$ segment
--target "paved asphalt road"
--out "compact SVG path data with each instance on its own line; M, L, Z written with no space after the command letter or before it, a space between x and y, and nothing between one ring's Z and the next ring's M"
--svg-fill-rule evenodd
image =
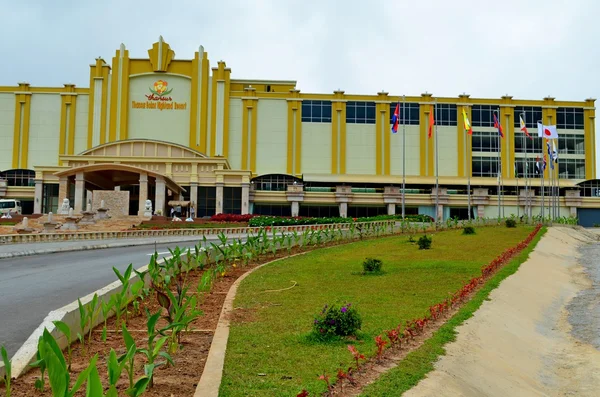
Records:
M41 323L47 314L117 280L112 268L114 266L123 272L131 262L137 268L148 264L150 256L154 251L154 245L140 246L48 254L4 259L0 259L0 345L5 345L9 356L12 357L18 349ZM157 244L157 251L161 257L169 255L168 249L178 246L182 248L193 247L194 243L189 241Z

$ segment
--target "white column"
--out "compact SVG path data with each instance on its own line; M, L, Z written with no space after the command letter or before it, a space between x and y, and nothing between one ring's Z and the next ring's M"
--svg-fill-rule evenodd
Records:
M162 216L166 215L165 212L165 198L166 192L165 181L163 177L157 176L155 180L155 212L160 211Z
M347 210L348 204L345 202L340 202L339 205L340 217L345 218L347 217Z
M396 209L396 204L394 203L389 203L387 209L388 215L395 215Z
M80 214L85 208L85 189L84 187L85 183L84 176L83 172L78 172L75 177L75 196L74 201L75 201L73 209L74 209L74 213Z
M43 190L43 180L36 179L35 181L34 206L34 214L41 214L42 212Z
M242 183L241 186L242 186L241 201L241 213L242 215L251 213L249 211L249 183Z
M139 181L139 199L138 212L138 216L144 216L145 208L145 201L147 200L148 190L148 175L145 173L141 173Z
M225 185L221 182L217 182L216 185L216 201L215 214L218 214L223 212L223 185Z
M191 210L192 205L194 207L195 211L197 210L198 192L198 183L196 182L191 182L190 185L190 206L189 210Z
M299 215L299 202L297 201L292 201L291 204L291 216L294 217L298 217Z

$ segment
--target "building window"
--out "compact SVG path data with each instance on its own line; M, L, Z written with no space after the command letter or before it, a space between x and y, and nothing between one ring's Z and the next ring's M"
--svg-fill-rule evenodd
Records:
M518 127L520 131L520 115L524 113L524 119L527 129L535 129L528 132L531 134L537 134L537 125L538 121L542 121L542 107L536 107L516 106L514 109L514 127Z
M524 133L515 131L514 144L515 142L515 153L541 153L543 145L543 140L537 137L537 127L534 133L533 131L533 139L527 138ZM532 134L532 132L529 133ZM545 151L545 145L544 148Z
M200 217L211 216L215 214L216 206L216 187L210 187L198 186L198 194L196 208L196 217Z
M527 172L527 177L532 178L538 178L542 175L538 173L536 166L536 157L527 158L527 163L525 158L516 158L515 160L516 176L519 178L525 178L525 172Z
M497 177L498 173L498 159L495 157L472 157L472 176L477 177Z
M256 215L276 216L291 217L291 204L279 204L257 203L253 203L253 209L252 213Z
M302 122L313 122L317 123L326 122L331 122L332 108L331 101L309 100L304 100L302 103Z
M585 139L584 135L572 135L560 134L558 141L558 150L559 154L585 154Z
M414 125L419 125L420 121L420 109L418 103L399 103L399 124ZM397 103L392 103L390 106L390 125L394 113Z
M473 131L472 138L472 152L499 152L499 136L497 132L481 131Z
M579 185L581 188L581 196L586 197L600 197L600 181L598 180L590 180L585 182L584 182Z
M252 183L254 190L261 191L287 191L287 186L296 183L301 183L302 180L289 175L281 174L270 174L268 175L264 175L253 179Z
M437 104L435 108L435 124L441 126L457 126L457 109L456 105L452 104Z
M42 213L46 214L50 212L57 213L58 207L59 184L43 184L42 193L43 198L42 201Z
M376 114L376 107L374 102L364 102L348 101L346 104L346 123L365 124L375 124Z
M28 187L35 186L35 172L31 170L25 169L12 169L0 173L0 179L5 179L7 182L7 186L11 186Z
M562 129L584 129L584 112L582 108L561 108L559 107L556 112L557 118L556 122L557 128Z
M241 187L223 187L223 214L241 214L241 195Z
M473 105L472 108L471 121L473 127L494 127L493 112L499 110L499 106L495 105Z
M585 179L585 159L559 159L558 163L559 167L559 177L562 179Z

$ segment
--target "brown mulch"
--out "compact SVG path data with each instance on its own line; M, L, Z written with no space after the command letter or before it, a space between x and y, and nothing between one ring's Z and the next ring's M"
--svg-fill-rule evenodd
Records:
M263 263L287 256L287 252L280 252L275 256L269 255L256 262L243 266L239 262L236 268L229 266L224 275L219 275L210 292L202 295L200 309L204 313L195 320L181 339L182 347L172 356L175 366L161 365L154 370L154 386L147 389L143 395L152 397L193 396L198 382L202 374L225 298L231 286L241 275ZM116 317L111 317L107 322L107 342L102 342L102 323L92 331L92 342L88 343L88 334L83 349L78 340L72 344L72 356L71 385L73 385L79 373L86 368L91 358L98 353L97 369L106 392L109 384L106 361L111 348L115 350L118 357L126 353L122 332L115 332ZM140 314L136 315L132 306L128 308L130 315L127 326L139 349L147 346L146 307L151 313L166 312L158 305L156 294L152 292L140 305ZM33 368L18 379L12 381L12 397L52 396L46 370L45 376L45 392L38 392L33 385L40 376L39 369ZM194 293L202 275L202 271L191 272L185 285L191 285L188 294ZM136 368L134 382L143 375L145 357L139 353L134 360ZM129 385L127 374L124 369L117 386L120 395L124 395ZM233 313L245 319L251 322L251 314ZM85 383L74 396L85 396ZM160 318L157 329L167 325L167 320ZM0 396L4 393L5 386L0 384ZM307 251L296 248L292 252ZM156 362L165 362L161 356ZM64 350L65 358L68 352Z

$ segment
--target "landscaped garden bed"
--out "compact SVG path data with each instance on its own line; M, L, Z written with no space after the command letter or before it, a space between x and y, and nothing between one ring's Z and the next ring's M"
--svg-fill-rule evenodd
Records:
M223 384L224 395L291 395L305 388L313 393L323 392L323 380L316 379L318 374L334 378L340 363L349 364L352 357L346 348L348 340L323 342L310 339L313 318L324 304L345 299L353 304L362 316L363 326L359 335L349 341L366 357L373 356L374 338L386 329L392 329L401 321L417 318L440 298L444 299L478 271L483 262L524 239L533 227L520 226L514 229L504 227L478 228L475 235L462 236L459 230L435 233L430 250L422 250L405 235L378 239L370 239L391 232L394 222L378 222L373 224L351 225L347 232L316 230L279 236L262 231L245 245L239 241L228 247L213 246L213 254L198 251L188 256L176 254L174 258L158 267L154 264L145 276L152 290L136 284L126 286L136 299L125 308L125 298L119 304L119 321L114 316L107 321L105 333L103 323L84 336L84 343L76 342L72 345L71 386L97 354L97 360L83 381L89 379L92 385L100 384L106 394L112 379L119 395L124 395L130 384L126 363L120 375L116 374L118 358L127 354L131 340L135 341L132 384L146 387L145 396L185 396L193 394L202 372L225 295L232 283L242 274L261 263L291 254L359 239L363 241L322 250L271 264L252 275L242 284L234 315ZM45 393L37 391L34 384L42 372L36 368L12 383L13 396L51 395L48 368L45 372ZM383 259L383 266L377 274L363 275L362 261L369 255ZM82 308L82 322L89 313L100 315L102 304ZM149 335L155 366L146 366ZM172 302L179 301L188 308L177 311ZM128 312L126 330L118 325ZM456 249L456 245L472 247L476 250ZM85 385L75 395L86 396ZM115 360L109 359L111 347L115 350ZM172 329L179 330L180 339L172 335ZM161 348L156 348L156 343L166 337ZM106 368L113 365L110 377ZM159 315L156 325L148 329ZM193 313L193 307L204 314ZM419 230L412 228L410 236ZM396 284L390 291L390 282Z

